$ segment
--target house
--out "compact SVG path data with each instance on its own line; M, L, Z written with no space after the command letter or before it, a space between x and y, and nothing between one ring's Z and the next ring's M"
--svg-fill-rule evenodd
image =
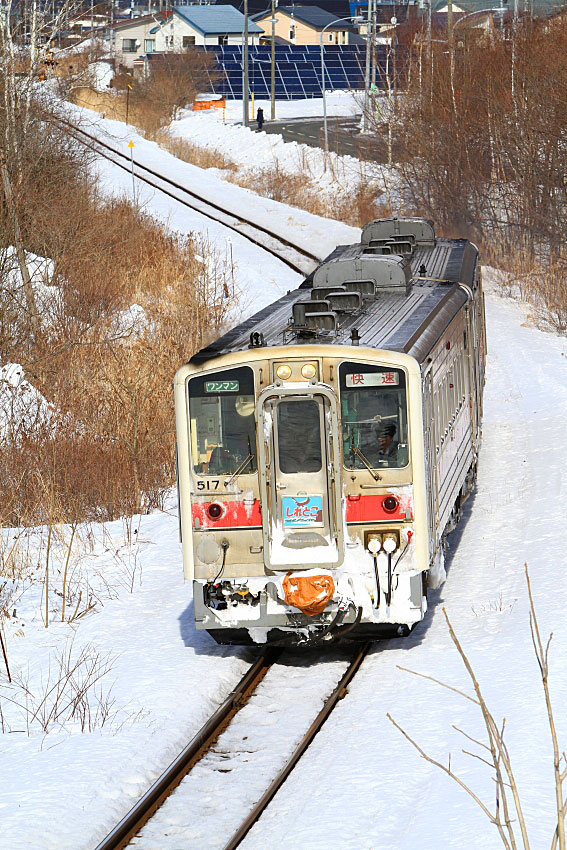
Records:
M275 35L279 43L284 43L300 45L319 45L322 31L324 44L338 44L343 45L349 43L349 33L353 33L353 28L349 21L336 21L336 16L320 7L311 5L299 5L290 7L278 6L275 13ZM254 21L261 28L266 36L271 38L272 27L271 20L271 10L264 12L254 16Z
M196 6L174 6L170 10L142 16L126 22L119 23L112 28L113 51L119 63L128 68L134 67L143 56L149 53L178 53L192 46L242 44L244 25L244 15L232 5ZM262 29L249 19L248 30L248 41L250 45L258 44Z

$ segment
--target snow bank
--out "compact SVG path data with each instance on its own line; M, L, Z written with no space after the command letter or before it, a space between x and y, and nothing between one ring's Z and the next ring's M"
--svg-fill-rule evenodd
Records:
M9 363L0 368L0 443L15 443L23 433L27 433L52 421L54 411L52 407L40 393L26 380L23 367L16 363Z

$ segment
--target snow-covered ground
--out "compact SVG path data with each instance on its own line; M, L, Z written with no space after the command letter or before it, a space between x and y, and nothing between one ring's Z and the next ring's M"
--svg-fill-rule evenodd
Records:
M543 633L554 631L551 654L552 688L561 747L566 749L567 643L564 588L567 494L561 478L567 457L564 435L567 412L567 341L529 326L526 307L500 295L487 272L488 363L483 436L477 492L467 505L466 520L454 536L446 585L434 594L427 618L408 639L376 645L329 722L244 845L249 850L402 850L450 848L477 850L500 846L497 833L462 789L422 759L385 717L389 712L425 749L443 761L451 750L453 768L492 805L495 791L485 764L460 753L474 746L452 729L453 723L476 738L483 733L476 707L454 693L397 669L403 665L468 690L466 674L450 640L440 606L445 606L470 657L495 716L507 718L506 735L535 849L551 845L554 800L551 750L537 668L530 645L523 563L528 561ZM0 657L0 780L1 846L14 850L91 850L157 776L245 670L253 652L217 646L208 635L194 630L190 585L184 585L174 496L166 512L77 530L57 527L50 539L49 566L50 608L48 629L44 621L47 530L5 532L1 552L0 603L9 614L3 632L14 682L10 686ZM136 155L217 197L224 197L300 236L321 252L357 236L355 229L266 201L175 159L113 121L101 125L125 143L134 138ZM245 314L298 283L287 269L231 235ZM141 192L140 202L175 230L206 232L216 246L226 250L227 233L170 200ZM223 773L223 785L211 783L199 792L211 815L188 836L177 831L172 847L206 848L217 821L230 828L223 795L236 793ZM301 684L301 716L314 715L329 684L329 662L322 654L308 661L309 685ZM251 708L283 752L293 744L290 714L277 712L260 698ZM131 178L112 165L98 165L102 189L108 192L131 193ZM291 698L307 664L288 655L278 675ZM78 687L99 671L102 675L87 707ZM268 757L253 763L256 777L268 781L276 766ZM74 665L74 659L83 659L61 695L52 688ZM73 601L61 623L63 580ZM144 849L165 847L163 835L154 835Z

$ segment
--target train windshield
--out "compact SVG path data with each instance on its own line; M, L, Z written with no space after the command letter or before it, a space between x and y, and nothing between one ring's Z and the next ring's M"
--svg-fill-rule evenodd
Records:
M189 382L189 406L191 429L191 452L193 467L198 474L226 475L251 473L257 471L255 408L253 371L246 366L192 378Z
M341 410L342 434L345 466L350 469L391 467L398 468L406 466L409 462L407 424L406 380L404 370L362 363L347 362L340 365Z

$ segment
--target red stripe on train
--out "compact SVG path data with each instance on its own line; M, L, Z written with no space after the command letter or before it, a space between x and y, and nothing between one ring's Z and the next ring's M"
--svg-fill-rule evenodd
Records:
M243 527L248 528L261 527L262 522L259 499L252 502L247 500L213 502L221 507L222 513L218 519L213 519L207 514L207 509L211 503L192 503L192 517L194 527L197 518L202 528L230 528Z
M398 508L393 512L384 511L383 502L388 494L382 495L361 495L357 498L347 497L346 504L346 523L360 523L390 521L402 521L413 516L410 496L396 497L398 501Z

